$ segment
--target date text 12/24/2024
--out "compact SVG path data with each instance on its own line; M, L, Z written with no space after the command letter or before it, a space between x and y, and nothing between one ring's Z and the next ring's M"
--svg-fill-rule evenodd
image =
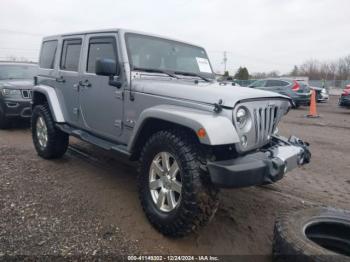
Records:
M207 255L199 256L177 256L169 255L167 256L128 256L128 261L218 261L220 260L219 257L215 256L205 256Z

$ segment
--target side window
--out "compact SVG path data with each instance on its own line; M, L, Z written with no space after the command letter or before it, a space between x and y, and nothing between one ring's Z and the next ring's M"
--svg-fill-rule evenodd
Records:
M285 87L291 84L289 84L289 83L285 81L281 81L281 86Z
M252 86L257 87L263 87L266 81L264 80L259 80L251 84Z
M41 51L39 62L39 67L42 68L49 69L53 69L54 67L55 58L57 47L58 41L56 40L49 40L51 41L47 41L43 42L42 46Z
M265 86L269 87L273 87L284 86L285 84L285 82L280 80L268 80L267 83L267 85Z
M69 40L64 40L63 43L62 53L61 58L60 65L60 69L70 71L78 71L79 62L81 49L82 41L81 39L71 39Z
M87 68L86 68L88 73L95 73L95 64L97 59L111 59L117 61L116 49L116 45L115 38L113 37L100 37L98 38L91 38L89 42L88 57L87 64Z

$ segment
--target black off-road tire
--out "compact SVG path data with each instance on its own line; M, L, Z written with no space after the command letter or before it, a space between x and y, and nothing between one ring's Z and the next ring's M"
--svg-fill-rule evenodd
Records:
M218 207L218 190L210 183L208 175L201 167L203 159L199 150L199 143L189 133L178 130L164 130L156 133L147 141L142 150L140 157L138 174L138 183L139 197L144 211L149 221L158 231L167 236L176 237L181 237L197 230L208 223L214 215ZM152 199L149 187L149 172L150 166L155 156L162 151L170 152L175 158L180 168L182 180L182 197L180 203L174 210L165 213L158 209Z
M274 236L273 249L274 261L317 262L341 262L350 261L350 212L343 210L331 208L317 207L312 207L285 213L277 219L274 230ZM334 242L335 238L338 242Z
M35 148L39 156L45 159L53 159L62 157L66 151L69 143L69 135L63 132L55 126L55 123L53 119L49 108L47 104L42 105L36 105L33 111L31 120L32 130L32 137ZM36 129L36 124L37 120L40 116L44 119L47 129L48 139L46 147L43 148L38 141Z
M9 121L1 110L0 111L0 129L5 129L9 128L9 123L10 125Z

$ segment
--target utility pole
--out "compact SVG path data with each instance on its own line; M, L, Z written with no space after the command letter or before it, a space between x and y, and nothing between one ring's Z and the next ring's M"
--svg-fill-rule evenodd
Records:
M227 57L227 53L225 50L223 53L223 60L224 68L224 72L226 72L227 68L227 59L228 61Z

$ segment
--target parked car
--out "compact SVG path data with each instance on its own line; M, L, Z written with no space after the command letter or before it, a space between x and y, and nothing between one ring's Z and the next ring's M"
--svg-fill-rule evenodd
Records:
M316 91L316 99L318 103L327 102L329 99L329 93L326 88L322 87L316 87L310 86L311 89Z
M299 83L298 81L289 79L264 79L262 80L258 80L249 85L248 87L253 88L260 89L268 91L276 92L283 95L290 97L292 102L292 106L297 109L301 105L308 105L310 102L310 97L311 95L309 86L303 83Z
M225 85L240 86L237 82L236 79L232 78L234 77L228 76L230 77L224 77L220 79L218 79L218 83L219 81L220 83Z
M0 128L7 128L9 125L11 120L15 118L23 118L30 119L31 115L31 102L33 83L33 78L37 72L37 65L29 63L0 62Z
M246 88L221 85L217 82L206 52L202 47L158 36L126 30L114 30L74 33L44 37L39 62L39 72L33 94L32 137L37 154L46 159L59 158L66 152L70 135L119 154L130 160L139 162L138 188L140 200L145 213L151 224L162 233L169 236L183 236L206 224L214 215L218 207L218 188L235 188L273 183L281 179L285 173L311 160L308 146L298 138L285 139L277 134L277 125L290 108L289 98L276 93Z
M340 97L339 100L339 106L343 107L350 108L350 85L347 85L343 91L343 92Z

